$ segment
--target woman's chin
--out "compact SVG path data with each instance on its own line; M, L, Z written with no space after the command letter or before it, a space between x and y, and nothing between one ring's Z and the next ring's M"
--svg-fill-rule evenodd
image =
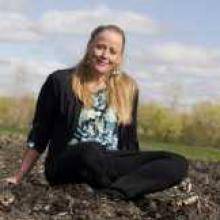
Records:
M109 73L110 72L109 68L101 67L95 67L93 68L96 73L104 75Z

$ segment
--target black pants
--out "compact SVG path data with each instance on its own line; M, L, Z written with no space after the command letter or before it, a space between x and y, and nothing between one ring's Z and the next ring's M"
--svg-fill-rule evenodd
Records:
M170 152L160 151L131 152L121 151L105 151L99 144L91 142L81 143L71 147L68 147L67 150L57 157L52 169L46 169L46 176L48 181L52 185L67 183L80 183L85 182L96 188L107 188L117 190L124 194L126 198L131 199L140 196L140 195L154 192L166 189L179 183L187 175L188 163L184 157Z

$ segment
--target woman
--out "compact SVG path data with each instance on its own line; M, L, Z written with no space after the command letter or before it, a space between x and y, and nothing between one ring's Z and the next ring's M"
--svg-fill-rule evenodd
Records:
M168 152L140 152L137 136L137 120L138 88L134 80L125 73L121 71L121 67L125 45L125 34L118 26L112 25L98 26L91 34L85 55L81 62L74 68L59 70L49 75L43 86L39 95L32 127L28 137L27 148L20 168L14 176L6 179L9 183L19 184L23 178L31 169L36 161L48 146L48 151L45 163L45 175L50 185L86 182L95 188L106 189L109 194L116 193L125 199L133 199L141 195L165 189L179 183L187 175L187 160L181 156Z

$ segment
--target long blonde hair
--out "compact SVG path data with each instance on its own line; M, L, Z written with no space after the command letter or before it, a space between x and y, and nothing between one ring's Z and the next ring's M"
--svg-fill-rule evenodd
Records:
M132 117L132 112L134 103L134 99L138 92L138 88L135 80L131 77L125 73L117 69L117 74L113 71L109 76L106 81L107 101L107 107L113 109L116 114L118 119L118 123L127 124L131 123ZM72 89L73 91L83 103L85 108L90 108L92 105L92 95L88 88L86 83L91 79L91 74L89 69L89 65L87 63L87 53L82 60L77 66L72 75ZM117 26L113 25L107 25L105 26L99 26L92 32L91 37L89 43L93 41L97 34L107 29L110 29L117 32L121 34L123 39L123 51L125 42L124 32Z

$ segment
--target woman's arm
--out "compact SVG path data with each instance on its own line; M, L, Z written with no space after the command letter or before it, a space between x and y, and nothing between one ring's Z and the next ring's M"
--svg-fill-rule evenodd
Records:
M39 153L43 153L45 150L48 144L52 134L53 130L53 126L56 119L56 110L58 106L57 100L57 96L56 94L58 91L56 82L57 82L55 74L50 74L47 78L43 85L39 94L36 106L31 130L30 131L27 138L27 146L31 149L37 150Z
M24 153L20 169L16 172L14 176L5 179L8 183L19 184L22 180L24 176L28 174L32 168L39 157L39 156L46 148L48 143L51 136L52 128L55 115L54 111L55 111L56 107L55 98L55 87L54 78L52 74L50 74L43 85L39 94L38 98L31 130L30 131L27 140L27 149Z
M132 122L128 130L129 130L129 134L128 136L130 140L129 141L129 148L130 150L139 151L139 142L137 132L137 115L139 100L139 91L137 88L137 91L135 95L133 105L132 118Z
M11 183L18 184L22 181L23 177L28 174L31 170L41 154L44 152L53 136L54 126L55 121L56 121L59 110L60 104L60 98L61 88L66 86L65 81L61 87L63 78L63 74L67 74L66 70L57 70L48 76L42 86L38 96L31 128L29 133L27 137L27 149L24 153L23 157L22 162L18 171L11 177L6 178L6 181ZM68 73L69 74L70 69Z
M33 149L27 149L24 153L23 157L22 162L18 171L16 172L14 176L6 178L6 182L11 183L16 185L20 183L24 177L25 176L29 173L38 159L40 154L39 152Z
M137 132L137 113L138 103L139 93L137 89L137 93L136 93L133 101L132 112L132 119L130 124L124 125L120 125L119 130L119 142L118 147L119 145L119 150L125 150L132 151L136 152L139 151L139 142Z

